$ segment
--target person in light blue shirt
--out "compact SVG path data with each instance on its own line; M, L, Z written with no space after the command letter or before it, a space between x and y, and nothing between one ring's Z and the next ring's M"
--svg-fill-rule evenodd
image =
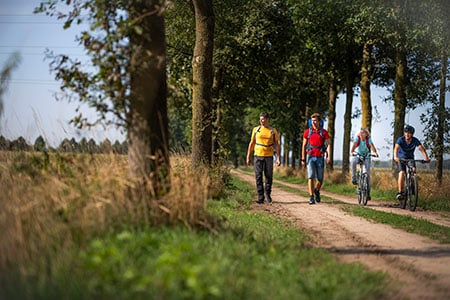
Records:
M371 200L370 193L370 170L371 164L370 153L377 157L379 156L377 152L376 148L370 136L370 131L366 128L361 128L359 134L355 138L350 152L352 156L355 153L367 158L364 161L364 166L367 172L367 176L369 185L368 190L368 200ZM357 184L356 171L356 166L359 160L358 156L354 156L351 162L352 178L352 182L355 186Z

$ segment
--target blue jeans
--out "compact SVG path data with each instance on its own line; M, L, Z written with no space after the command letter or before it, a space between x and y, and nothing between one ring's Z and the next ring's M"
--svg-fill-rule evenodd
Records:
M271 192L273 177L273 156L254 156L254 168L256 181L256 185L258 196L258 200L263 201L266 195L270 196ZM265 177L265 188L263 182L263 172Z
M316 178L318 181L323 182L324 172L324 157L322 156L319 157L315 156L311 156L307 155L307 165L308 179L312 179Z

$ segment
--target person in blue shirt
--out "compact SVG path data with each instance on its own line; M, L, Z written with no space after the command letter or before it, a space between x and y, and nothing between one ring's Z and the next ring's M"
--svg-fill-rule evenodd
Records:
M422 153L425 162L429 162L430 160L424 148L421 143L417 138L413 136L415 131L414 127L410 125L406 125L404 128L404 135L398 138L395 145L394 150L394 159L398 164L399 175L398 176L398 192L396 198L398 200L402 200L404 197L404 193L402 190L406 170L406 166L400 162L400 159L414 159L414 152L416 148ZM412 161L414 169L416 164Z
M352 154L357 153L362 156L366 156L372 153L373 155L377 157L379 156L376 149L374 144L370 136L370 131L366 128L361 128L360 133L355 137L350 153ZM357 184L356 171L356 166L359 159L356 155L351 162L352 178L352 182L355 186ZM368 181L369 183L368 196L368 200L371 200L370 193L370 174L371 160L369 156L364 161L365 168L367 172Z

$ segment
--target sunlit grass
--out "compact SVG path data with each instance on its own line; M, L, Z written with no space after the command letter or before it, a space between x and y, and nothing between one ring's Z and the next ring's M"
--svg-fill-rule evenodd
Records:
M384 212L371 209L364 207L352 205L343 205L344 209L352 214L372 220L378 223L388 224L394 227L413 233L429 237L442 243L450 243L450 228L448 227L435 224L426 220L414 218L410 216L400 215L393 213Z
M0 197L3 208L0 226L3 234L0 254L3 271L0 275L0 298L9 299L238 299L378 299L387 293L384 289L384 274L368 272L360 265L338 263L328 253L306 246L307 236L278 217L261 213L255 213L250 210L254 190L254 186L226 176L226 171L192 171L185 157L173 157L171 199L158 203L164 206L160 213L172 216L163 218L147 211L141 199L129 198L126 157L117 156L80 156L66 155L47 157L36 154L14 154L2 156L0 166L2 170L0 182L3 191L9 191ZM165 226L157 225L152 218L162 221Z

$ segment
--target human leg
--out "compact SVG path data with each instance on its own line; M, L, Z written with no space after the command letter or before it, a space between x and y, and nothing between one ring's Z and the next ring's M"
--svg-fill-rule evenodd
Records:
M366 159L364 162L367 176L368 190L368 200L371 200L370 191L371 182L370 177L371 165L371 161L370 159Z
M267 200L270 204L272 201L271 194L273 178L273 157L266 157L264 158L265 162L264 168L265 180L265 194L267 198Z
M398 200L402 200L404 196L403 194L403 190L404 178L406 170L406 166L403 163L399 162L398 163L398 172L399 170L397 183L398 185L398 192L396 198Z
M356 168L358 157L353 157L351 161L351 165L352 179L352 184L356 185L357 183L356 172Z
M264 163L264 159L261 159L261 157L255 157L254 160L254 167L256 183L256 187L258 195L258 199L257 202L259 203L263 203L264 201L264 194L263 177Z
M316 157L312 157L308 156L307 159L308 179L308 189L310 197L309 204L313 204L315 203L314 194L314 188L315 178L317 173L316 162Z
M317 180L314 191L315 199L316 202L320 202L321 201L320 196L320 190L323 182L324 172L324 157L317 157L316 164L316 168Z

